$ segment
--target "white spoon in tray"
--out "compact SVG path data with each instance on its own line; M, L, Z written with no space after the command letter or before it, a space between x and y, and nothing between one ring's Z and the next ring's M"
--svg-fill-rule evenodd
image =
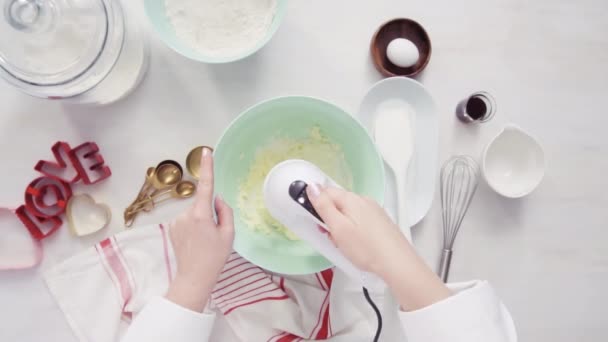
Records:
M398 203L397 208L398 223L407 238L411 241L411 235L410 226L407 217L407 196L406 191L408 166L413 154L414 149L413 142L414 142L411 109L408 104L402 101L391 101L379 107L375 117L374 128L374 136L376 144L386 163L393 172L395 176Z

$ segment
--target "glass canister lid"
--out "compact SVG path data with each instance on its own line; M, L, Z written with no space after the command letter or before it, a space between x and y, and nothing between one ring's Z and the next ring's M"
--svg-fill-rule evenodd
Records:
M123 18L118 4L112 5L112 0L1 0L3 15L0 19L0 69L5 79L14 85L31 94L44 97L66 97L76 95L93 87L104 78L111 68L119 53L123 35Z

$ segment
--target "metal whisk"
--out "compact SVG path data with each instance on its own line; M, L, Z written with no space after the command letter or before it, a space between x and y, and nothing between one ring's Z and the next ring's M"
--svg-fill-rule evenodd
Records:
M477 187L479 175L479 166L471 156L455 156L446 162L441 169L440 184L441 201L443 222L443 247L438 274L443 281L447 283L451 262L453 245L462 222L471 202Z

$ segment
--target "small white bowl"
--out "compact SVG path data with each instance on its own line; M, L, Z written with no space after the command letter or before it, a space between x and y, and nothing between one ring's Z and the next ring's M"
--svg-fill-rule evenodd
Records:
M530 194L542 181L545 171L545 158L543 150L536 139L515 125L509 124L485 147L482 158L482 171L487 184L498 193L509 198L519 198Z

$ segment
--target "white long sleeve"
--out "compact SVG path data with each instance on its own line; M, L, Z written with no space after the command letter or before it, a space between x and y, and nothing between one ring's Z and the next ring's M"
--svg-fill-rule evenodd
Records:
M447 299L416 311L410 312L400 312L400 317L403 327L408 342L491 342L517 342L516 332L511 316L490 285L485 281L474 281L472 282L449 284L450 289L456 293Z
M455 292L453 296L425 308L411 312L400 312L399 316L408 342L516 342L517 338L514 325L510 315L489 284L483 280L449 285L450 289ZM181 307L163 298L158 297L151 301L136 318L121 342L164 341L189 342L208 342L215 319L215 314L200 314Z
M168 341L185 342L204 342L208 341L215 321L215 313L198 313L182 307L162 297L156 297L148 303L135 319L123 337L122 342L164 342Z

